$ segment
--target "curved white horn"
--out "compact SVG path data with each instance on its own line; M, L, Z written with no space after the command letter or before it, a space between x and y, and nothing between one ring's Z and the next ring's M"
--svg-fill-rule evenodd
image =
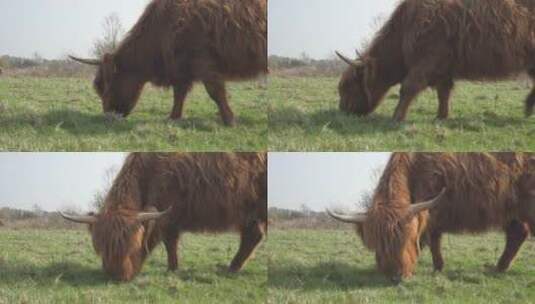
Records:
M159 218L163 216L169 212L172 208L173 207L169 207L168 209L162 212L143 212L138 214L137 216L137 220L140 222L142 222L150 220L154 220Z
M352 66L357 67L363 66L363 62L359 60L353 60L341 54L340 52L336 51L335 50L336 55L342 60L348 64Z
M339 214L327 209L326 211L328 215L337 220L346 223L350 223L357 224L362 223L367 220L366 219L366 214L362 214L358 213L347 215L349 214Z
M100 66L102 63L102 61L98 59L88 59L80 58L73 56L69 55L69 58L73 60L84 64L96 66Z
M62 213L64 212L59 212L60 215L65 219L73 222L85 224L92 224L96 222L97 220L98 219L94 216L89 215L79 216L69 215Z
M441 192L434 198L430 200L424 202L413 204L409 207L409 214L413 215L419 212L430 209L436 206L440 201L446 192L446 188L443 188Z

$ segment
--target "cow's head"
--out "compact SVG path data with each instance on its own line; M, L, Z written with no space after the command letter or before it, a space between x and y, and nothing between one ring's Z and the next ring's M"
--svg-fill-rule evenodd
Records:
M70 56L71 59L81 63L97 66L97 72L93 84L94 88L101 99L103 110L106 114L117 114L123 117L128 116L136 105L141 93L144 83L143 79L136 74L120 64L115 55L111 54L106 54L100 59L84 59Z
M413 204L404 208L393 208L392 205L375 202L369 210L365 213L343 214L333 212L328 210L330 216L340 221L347 223L356 224L357 230L362 239L365 246L375 252L377 267L382 272L395 283L399 283L404 278L408 278L412 276L420 250L420 239L425 231L428 215L426 211L436 206L446 191L444 189L439 195L429 201Z
M99 214L90 214L83 216L76 216L59 213L66 219L78 223L87 224L92 237L92 241L95 251L102 259L102 265L104 270L112 279L120 281L129 281L140 271L143 263L148 253L148 243L151 235L154 231L155 221L165 215L169 210L163 212L159 212L153 207L146 212L139 212L128 210L109 211Z
M352 114L356 114L360 116L365 116L373 112L378 106L382 100L388 88L386 84L381 81L377 74L377 69L375 60L371 58L353 60L346 57L338 52L335 52L341 59L349 65L343 74L338 87L339 94L340 98L339 107L341 111Z

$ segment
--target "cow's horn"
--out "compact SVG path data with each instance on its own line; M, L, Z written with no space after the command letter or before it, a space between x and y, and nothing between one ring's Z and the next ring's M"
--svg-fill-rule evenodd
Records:
M59 212L60 215L65 219L73 222L85 224L92 224L96 222L97 220L98 219L94 216L89 215L77 216L64 214L63 212Z
M356 224L363 223L366 219L366 214L357 213L353 214L338 214L328 209L325 211L329 214L328 215L337 220L346 223L351 223Z
M84 64L96 66L100 66L102 63L102 61L98 59L88 59L80 58L73 56L69 55L69 58L73 60Z
M154 220L159 218L168 213L171 209L171 207L168 208L168 209L162 212L147 212L139 213L137 216L137 220L140 222L144 222L150 220Z
M446 188L444 188L436 197L430 200L424 202L413 204L409 207L409 212L412 216L413 215L419 212L430 209L436 206L440 201L446 192Z
M335 50L336 55L342 60L348 64L355 67L359 67L363 65L363 62L359 60L353 60L341 54L340 52L336 51Z

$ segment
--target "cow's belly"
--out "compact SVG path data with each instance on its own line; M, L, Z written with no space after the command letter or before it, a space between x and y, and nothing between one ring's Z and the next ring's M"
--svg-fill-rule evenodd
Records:
M448 211L443 209L436 213L432 214L429 225L432 229L434 228L444 232L457 233L479 233L491 230L502 229L510 219L507 216L507 212L499 207L497 208L478 208L476 205L471 208L450 208ZM474 205L466 203L466 206Z

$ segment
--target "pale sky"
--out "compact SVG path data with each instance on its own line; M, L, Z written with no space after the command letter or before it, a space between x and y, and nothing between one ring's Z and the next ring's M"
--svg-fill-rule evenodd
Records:
M36 52L48 59L55 59L69 53L85 56L89 55L94 41L102 35L102 23L104 18L112 13L117 13L125 29L129 30L141 15L149 0L0 0L0 56L7 55L26 57L30 57Z
M376 17L388 18L400 0L268 0L268 8L269 31L268 36L269 43L268 54L290 57L299 57L303 51L313 58L319 59L332 57L335 50L339 50L349 55L354 55L356 47L360 46L365 39L370 39L378 28L375 24Z
M303 203L315 211L322 211L329 207L338 207L350 210L357 210L359 200L366 191L373 191L378 181L373 177L375 169L382 171L388 160L390 153L270 153L268 164L269 195L268 200L269 207L275 207L298 210Z
M48 211L60 210L67 207L75 207L84 211L89 210L94 194L106 186L106 170L113 166L118 171L123 163L126 153L0 153L0 208L7 207L22 209L30 209L36 204ZM328 207L340 207L351 210L356 210L358 202L364 192L371 191L375 188L377 181L373 176L376 170L382 170L390 155L389 153L270 153L268 162L269 206L290 209L298 209L304 204L316 211L321 211Z
M55 211L67 207L76 207L83 211L89 210L90 204L96 191L103 189L105 185L105 173L107 169L113 166L119 170L126 155L122 153L0 153L0 208L7 207L30 210L35 204L48 211Z
M58 58L68 53L87 56L95 39L102 35L102 20L112 13L117 13L126 30L130 29L141 14L149 0L0 0L0 55L9 55L30 57L36 52L48 59ZM314 58L325 58L333 56L333 50L340 50L347 54L354 54L354 49L361 44L363 40L371 38L376 30L375 20L378 16L385 18L389 16L399 0L376 0L370 1L351 0L268 0L269 38L268 54L297 57L304 51Z

